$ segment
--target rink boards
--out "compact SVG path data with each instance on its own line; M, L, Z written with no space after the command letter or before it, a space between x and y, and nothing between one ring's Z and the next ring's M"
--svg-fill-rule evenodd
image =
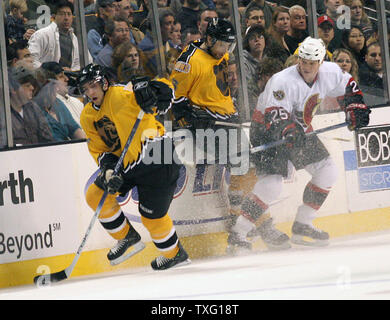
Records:
M97 173L97 168L88 152L86 143L64 145L0 152L0 160L3 169L0 175L0 288L31 283L35 274L60 271L70 264L91 219L93 213L86 203L84 197L85 189ZM339 179L319 212L314 224L329 231L331 238L366 232L390 229L390 127L382 119L389 119L389 114L382 108L373 110L371 126L356 135L344 128L321 135L321 139L328 148L339 169ZM211 166L205 169L187 166L182 169L173 201L169 212L185 247L193 259L224 254L226 246L226 225L231 219L227 199L229 176L222 166ZM126 215L141 235L147 246L142 253L116 267L110 267L105 254L115 242L96 221L82 255L71 276L77 276L148 265L158 253L140 222L137 191L133 190L126 197L118 198ZM271 206L271 211L278 228L290 234L291 224L297 208L301 201L304 188L310 177L305 171L293 171L285 181L281 200ZM315 117L313 123L316 129L344 121L344 113ZM264 245L259 240L254 247Z

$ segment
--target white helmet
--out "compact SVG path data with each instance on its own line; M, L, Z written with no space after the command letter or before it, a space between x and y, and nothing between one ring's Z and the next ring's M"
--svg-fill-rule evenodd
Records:
M299 49L299 54L298 52L299 57L304 59L318 61L322 62L324 60L326 53L326 48L324 43L322 39L318 39L310 37L308 37L300 44Z

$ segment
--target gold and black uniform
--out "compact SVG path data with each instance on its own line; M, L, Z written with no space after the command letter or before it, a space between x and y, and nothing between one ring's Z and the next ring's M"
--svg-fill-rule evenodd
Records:
M141 121L123 162L122 175L124 182L118 194L126 193L134 187L137 187L139 195L139 210L143 225L147 228L156 247L168 258L175 256L178 251L177 244L178 240L173 223L167 212L173 197L179 175L179 165L174 163L166 164L162 161L150 164L143 163L142 159L154 145L166 143L165 129L161 123L155 119L155 115L146 113ZM116 163L130 134L141 108L137 103L131 85L123 86L109 86L105 94L102 104L97 106L90 102L84 108L80 119L81 125L87 136L89 152L100 167L107 161ZM116 199L117 195L108 194L98 218L105 230L115 239L123 239L131 227L123 213ZM97 178L95 183L91 184L86 193L87 204L95 211L104 191ZM168 84L168 80L162 81ZM158 150L164 150L163 146ZM162 160L164 156L162 152L161 156Z
M190 105L198 106L214 118L221 120L225 120L236 114L236 110L231 97L227 79L228 79L228 62L229 56L227 52L220 60L216 59L206 51L200 48L202 42L196 41L188 45L178 58L170 78L175 88L175 96L177 102L184 98L189 100Z

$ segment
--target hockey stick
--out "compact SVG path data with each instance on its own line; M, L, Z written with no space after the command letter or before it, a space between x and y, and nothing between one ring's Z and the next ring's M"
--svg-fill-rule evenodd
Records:
M287 140L285 139L280 139L280 140L261 145L250 149L250 153L254 153L263 151L283 144L287 142ZM348 124L347 122L343 122L338 124L326 127L310 132L305 135L307 137L316 134L318 134L338 129L347 126Z
M104 191L103 195L94 214L85 234L80 245L72 262L70 266L65 269L61 271L49 274L39 275L34 277L34 281L35 285L40 286L46 286L52 283L58 282L69 278L79 258L89 236L91 230L97 218L108 195L108 191ZM128 150L141 121L144 115L144 111L142 109L138 115L133 127L124 147L119 159L116 164L114 171L114 175L118 173L123 162L125 156Z

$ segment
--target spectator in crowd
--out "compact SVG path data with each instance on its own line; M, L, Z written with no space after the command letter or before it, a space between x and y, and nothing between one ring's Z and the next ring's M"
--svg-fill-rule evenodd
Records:
M248 29L248 30L243 41L243 49L244 73L246 77L247 83L252 79L254 79L257 67L259 63L263 57L264 51L266 46L265 31L261 25L254 25Z
M108 43L104 47L99 53L95 59L95 63L105 67L112 67L112 55L114 48L123 42L130 41L130 35L129 22L122 18L117 17L107 21L105 27L105 33L108 39Z
M350 73L357 83L359 78L358 73L359 68L357 63L351 52L346 49L340 48L341 49L336 49L333 53L332 57L332 61L338 64L343 71ZM335 111L339 111L341 107L340 104L343 101L338 98L334 97L330 97L328 96L323 99L320 106L319 110L324 112Z
M299 44L308 36L306 20L306 11L303 7L298 5L294 5L289 9L290 19L290 28L284 38L290 52L293 53L297 49Z
M352 0L349 6L351 10L351 24L354 26L360 26L366 39L368 39L371 35L373 33L373 29L372 24L369 19L365 11L364 10L364 0Z
M318 17L317 21L318 27L318 35L323 41L327 50L331 52L333 51L330 44L334 38L335 34L335 25L333 20L329 17L325 15Z
M34 59L34 65L37 69L43 62L54 61L58 62L65 70L72 71L80 70L80 66L78 40L73 31L72 25L74 8L71 2L64 0L59 0L55 5L53 12L54 21L49 25L35 32L31 37L29 41L29 49Z
M229 55L228 66L227 82L230 89L230 94L236 107L239 111L238 112L240 113L239 107L237 106L238 90L239 85L238 80L237 67L237 63L235 58L233 55Z
M207 8L205 9L200 11L198 18L197 25L202 39L205 35L205 33L208 23L213 19L211 18L216 18L219 16L218 15L215 9Z
M140 60L140 56L138 48L134 44L129 41L125 41L117 46L114 50L112 56L112 64L113 68L117 71L117 78L119 83L126 84L130 81L131 76L136 75L143 75L142 65Z
M359 66L365 63L365 57L367 49L366 46L366 42L364 37L363 32L360 27L354 26L349 29L344 30L342 37L342 47L350 51L354 56Z
M130 40L135 44L139 44L142 40L144 38L144 34L142 31L137 28L133 26L134 18L134 11L131 5L130 0L123 0L118 2L119 10L118 18L119 17L129 22L130 36Z
M153 39L154 35L151 30L146 30L145 37L142 41L138 46L144 56L142 59L144 64L143 68L146 74L152 77L156 76L158 72L157 63L157 54L158 48L156 48ZM166 54L172 47L174 50L174 46L171 40L172 36L173 28L175 19L173 13L170 9L163 8L159 8L159 19L161 31L161 35L163 44L163 52Z
M274 9L271 5L264 0L252 0L247 6L245 11L244 12L244 16L245 14L246 9L247 11L250 7L255 6L260 7L262 10L264 14L265 20L265 25L266 29L270 27L272 19L272 16Z
M245 17L244 26L245 24L244 33L250 27L255 24L260 25L264 28L266 28L265 23L265 18L263 10L259 7L254 5L249 8L245 11L245 14L244 19Z
M34 61L30 52L28 48L28 42L25 40L21 40L14 42L7 46L6 49L7 61L8 67L14 67L20 64L21 63L23 63L23 65L27 65L29 69L34 69L33 63Z
M341 48L334 50L332 57L332 61L338 64L343 71L350 73L357 82L359 82L359 67L356 60L350 51L346 49Z
M34 101L42 110L48 123L55 141L65 141L75 139L85 139L85 134L72 116L70 112L64 104L64 103L57 98L58 86L58 80L46 79L46 72L41 66L37 71L38 80L41 84L40 89L33 99Z
M5 23L7 30L7 35L10 42L18 41L23 40L29 40L31 36L36 30L30 28L26 29L24 17L24 13L28 10L26 0L10 0L9 3L10 12L6 16Z
M384 84L383 80L384 72L382 63L381 50L380 44L377 42L372 42L367 48L367 52L365 56L365 63L359 66L359 72L360 84L364 93L364 87L370 93L375 94L373 95L383 96Z
M271 25L268 30L268 32L272 38L280 47L280 56L283 57L283 64L289 55L293 54L289 50L289 48L285 40L285 36L290 28L290 17L289 13L287 9L281 7L277 7L272 14L272 18Z
M22 66L17 67L12 69L9 75L9 86L11 111L12 131L15 146L43 143L54 141L49 125L40 108L32 101L34 89L35 80L32 72Z
M80 125L80 116L83 109L84 105L78 98L70 96L68 93L68 77L65 75L64 70L57 62L46 62L41 65L42 70L45 72L45 78L51 80L57 81L57 98L64 103L67 108L71 114L74 120Z
M289 55L281 56L280 53L280 46L274 42L261 25L254 25L248 29L243 41L243 54L244 68L243 72L245 75L248 86L248 96L253 97L250 100L251 107L255 107L257 100L257 81L255 80L258 74L259 63L266 57L273 58L280 61L282 65Z
M337 19L342 15L343 11L339 8L344 5L344 0L324 0L325 10L326 15L330 17L336 23L337 23Z
M231 12L231 4L229 0L214 0L215 4L215 8L219 18L229 20Z
M344 0L324 0L325 11L325 15L329 17L333 20L334 24L334 32L335 34L331 44L330 45L331 50L341 47L342 38L342 34L345 29L349 29L349 21L343 16L344 12ZM338 19L341 17L340 21Z
M93 14L97 13L96 12L96 5L95 0L84 0L84 10L86 15Z
M183 6L184 2L184 0L171 0L169 4L170 9L171 9L175 16L176 17L177 15L181 10ZM215 9L215 5L214 0L205 0L207 1L202 0L200 3L200 10L205 10L203 9L210 8Z
M195 27L197 26L198 16L200 12L200 8L201 0L184 0L183 6L176 16L177 21L181 23L182 28L185 29L189 27Z
M171 35L171 40L175 48L181 51L182 47L181 36L181 29L182 31L181 23L177 21L175 21L173 28L172 37Z
M115 8L113 4L114 0L97 0L96 4L97 12L97 17L92 27L88 32L87 37L87 43L88 49L93 59L96 59L97 55L103 48L106 44L108 40L105 38L104 33L106 21L115 17Z
M188 28L184 30L181 35L181 39L182 49L183 49L189 44L194 41L199 40L202 38L202 37L198 28Z

